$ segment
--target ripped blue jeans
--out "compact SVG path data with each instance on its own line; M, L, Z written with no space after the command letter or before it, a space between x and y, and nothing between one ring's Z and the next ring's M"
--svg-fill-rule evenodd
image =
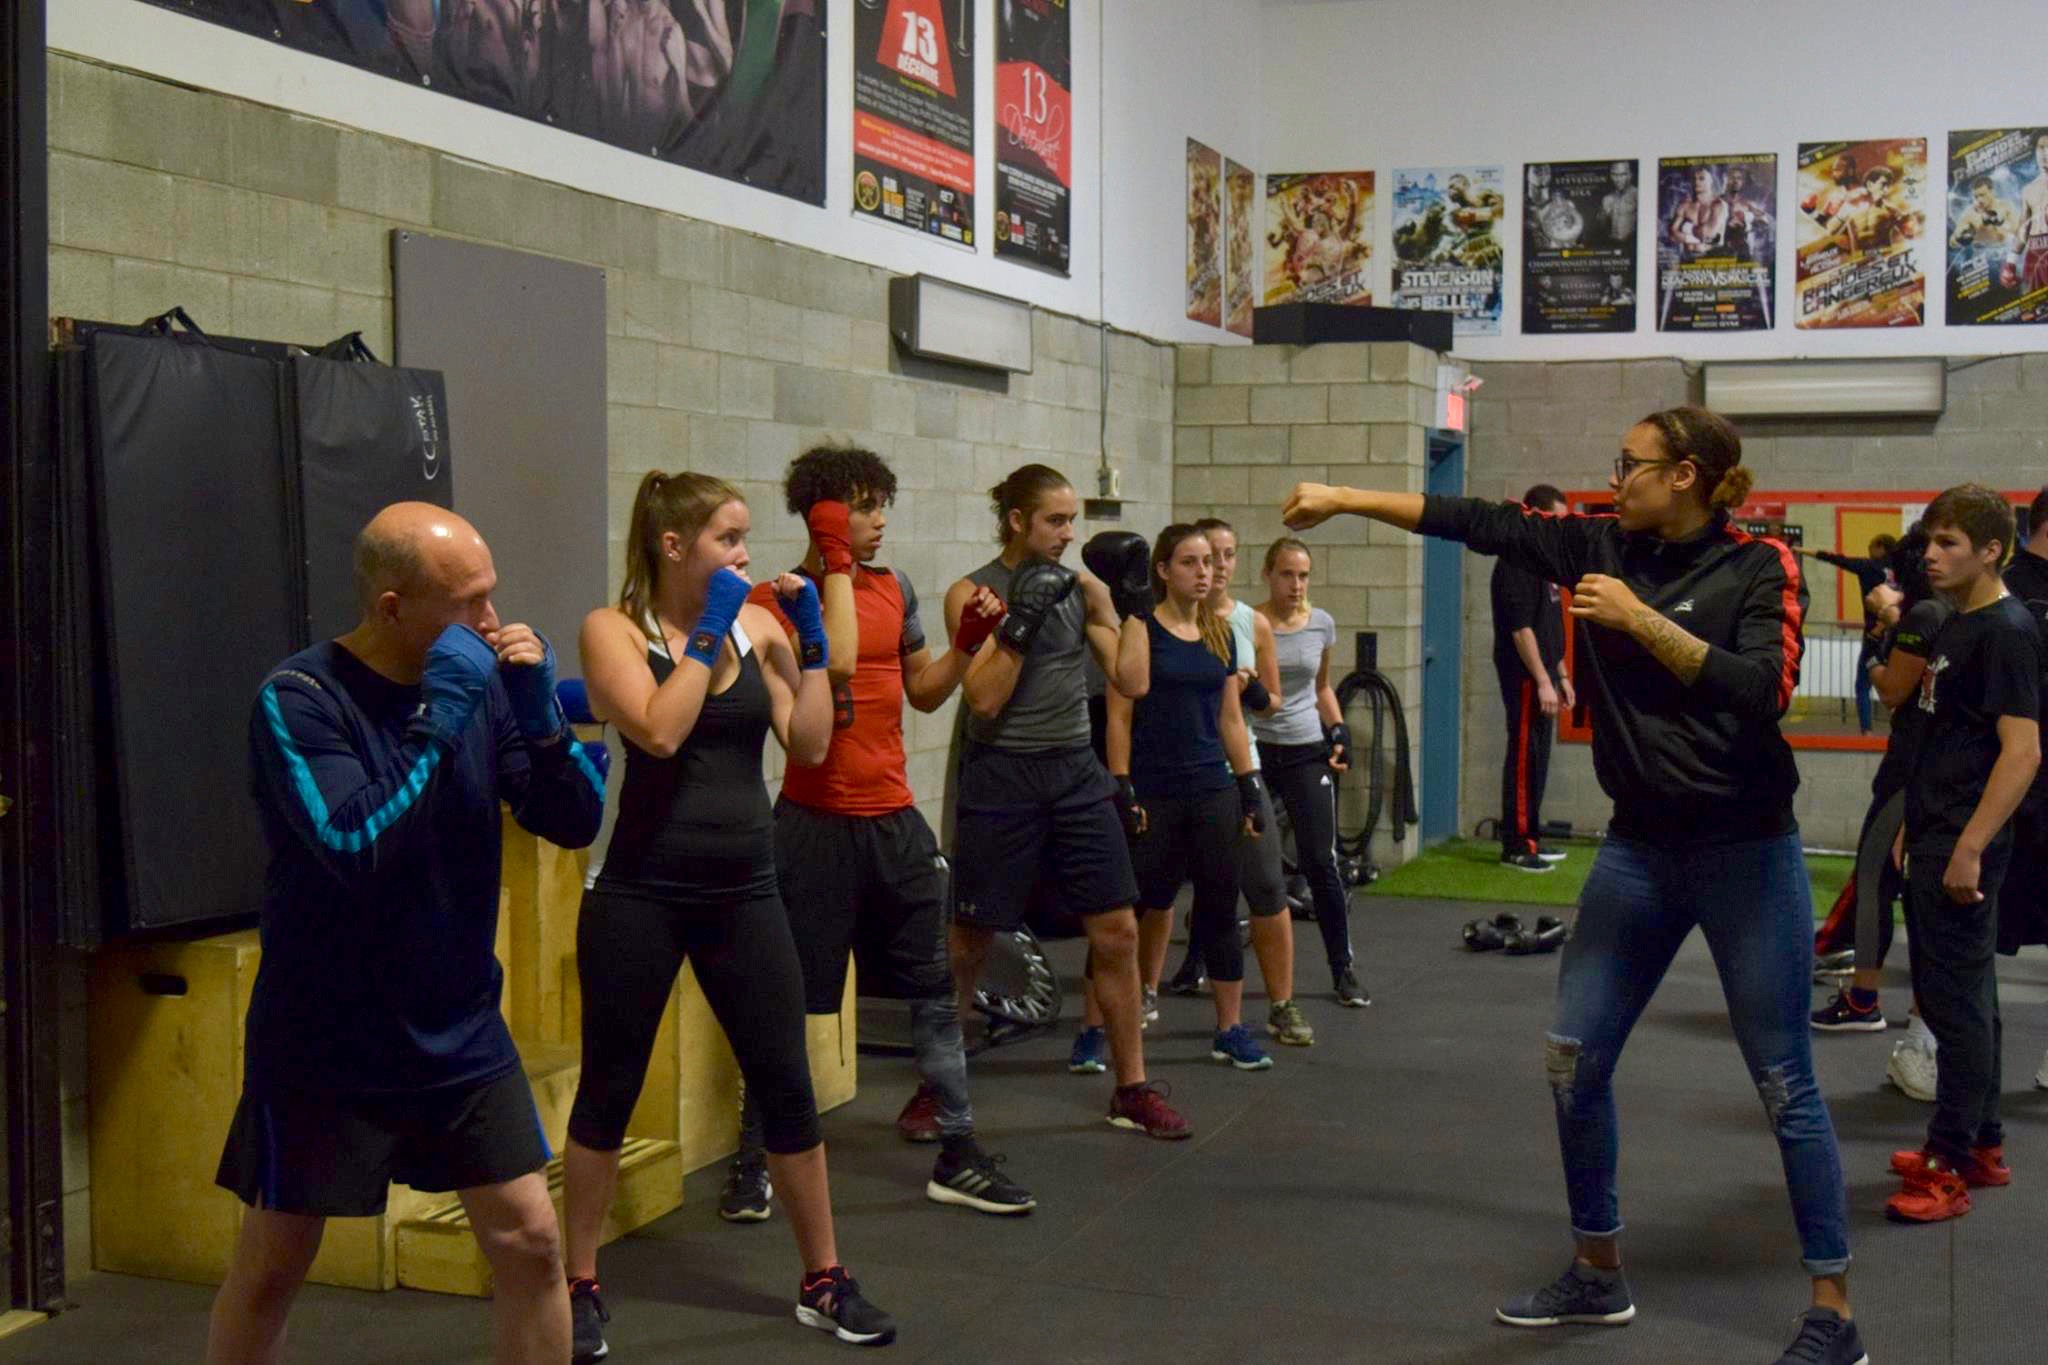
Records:
M1797 833L1768 839L1675 849L1612 838L1599 848L1561 964L1554 1026L1546 1044L1546 1069L1554 1094L1573 1230L1581 1236L1613 1236L1621 1229L1616 1190L1618 1137L1612 1078L1627 1038L1693 926L1703 930L1721 980L1733 1031L1778 1143L1805 1266L1811 1275L1840 1274L1849 1262L1845 1186L1835 1132L1813 1073L1808 1017L1813 933L1811 894Z

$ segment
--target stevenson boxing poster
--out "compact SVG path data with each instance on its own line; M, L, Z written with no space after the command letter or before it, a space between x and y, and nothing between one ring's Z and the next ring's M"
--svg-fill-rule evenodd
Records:
M1393 307L1450 312L1457 336L1499 335L1505 258L1501 234L1505 210L1502 167L1448 167L1393 171Z
M1799 148L1797 198L1799 206L1795 323L1801 329L1922 326L1926 291L1920 247L1925 225L1926 144L1924 138L1871 141L1802 143Z
M1530 335L1631 332L1636 328L1637 238L1639 207L1638 163L1633 160L1527 163L1525 173L1522 332Z
M854 18L853 198L855 215L896 225L970 250L974 247L975 135L973 0L856 0Z
M573 4L563 0L148 0L157 5L408 83L605 142L644 155L815 204L824 203L825 77L824 0L642 0L630 6Z
M1949 136L1947 271L1947 321L1950 326L2048 322L2048 127L1954 131Z
M1222 326L1222 221L1221 190L1222 158L1218 152L1192 139L1186 141L1187 174L1186 317L1213 326Z
M996 57L997 116L994 236L995 254L1064 274L1069 272L1071 217L1072 155L1071 35L1068 0L1002 0L998 7L998 45Z
M1657 331L1683 332L1769 330L1774 324L1776 154L1663 158L1659 163L1657 251Z
M1253 312L1256 301L1256 278L1258 255L1255 247L1258 213L1256 173L1226 158L1224 164L1225 246L1224 297L1224 325L1227 331L1248 338L1253 335Z
M1262 302L1266 306L1295 302L1370 305L1374 194L1373 171L1268 175L1267 180L1264 284Z

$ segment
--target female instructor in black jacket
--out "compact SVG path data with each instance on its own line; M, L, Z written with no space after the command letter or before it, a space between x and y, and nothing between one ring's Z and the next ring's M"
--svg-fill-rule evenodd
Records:
M1596 775L1616 806L1564 955L1545 1065L1554 1094L1577 1256L1562 1277L1496 1310L1510 1325L1624 1324L1635 1315L1618 1254L1617 1129L1611 1079L1628 1034L1693 926L1703 929L1724 987L1731 1023L1778 1142L1814 1301L1783 1361L1862 1365L1866 1358L1848 1311L1845 1189L1834 1130L1813 1074L1807 1023L1813 913L1792 802L1798 774L1778 724L1797 683L1807 593L1791 550L1735 530L1726 511L1748 495L1736 430L1706 409L1682 407L1654 413L1627 431L1612 475L1612 516L1543 515L1516 504L1298 484L1282 509L1287 525L1301 530L1342 512L1469 544L1569 587L1588 649L1582 688L1592 708Z

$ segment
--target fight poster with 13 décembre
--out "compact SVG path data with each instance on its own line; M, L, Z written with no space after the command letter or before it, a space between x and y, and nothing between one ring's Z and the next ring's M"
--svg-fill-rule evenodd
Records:
M1657 250L1658 271L1657 330L1676 332L1769 330L1775 323L1776 154L1760 154L1663 158L1659 164Z
M1071 36L1068 0L1003 0L998 7L998 48L996 56L997 123L995 179L994 254L1067 275L1070 265L1072 174L1072 113Z
M1799 144L1797 193L1800 212L1797 254L1795 325L1801 329L1921 327L1924 320L1926 285L1921 249L1925 228L1926 139L1911 138L1854 142L1817 142Z
M855 0L853 132L854 214L893 224L972 250L974 246L975 126L974 67L974 0Z
M1536 162L1525 165L1522 332L1530 335L1632 332L1636 327L1637 237L1639 206L1638 163L1630 158L1598 161Z
M1951 131L1949 140L1947 268L1947 321L1949 326L2048 323L2048 127L2019 128Z
M1400 170L1393 172L1393 307L1450 312L1457 336L1499 335L1505 256L1501 236L1505 211L1502 167L1463 166Z

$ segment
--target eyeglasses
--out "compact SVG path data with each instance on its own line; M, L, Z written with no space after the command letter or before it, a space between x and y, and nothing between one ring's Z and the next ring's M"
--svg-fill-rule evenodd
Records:
M1615 481L1619 484L1628 482L1635 472L1644 468L1671 465L1678 462L1667 460L1642 460L1630 455L1624 454L1616 459L1612 467Z

